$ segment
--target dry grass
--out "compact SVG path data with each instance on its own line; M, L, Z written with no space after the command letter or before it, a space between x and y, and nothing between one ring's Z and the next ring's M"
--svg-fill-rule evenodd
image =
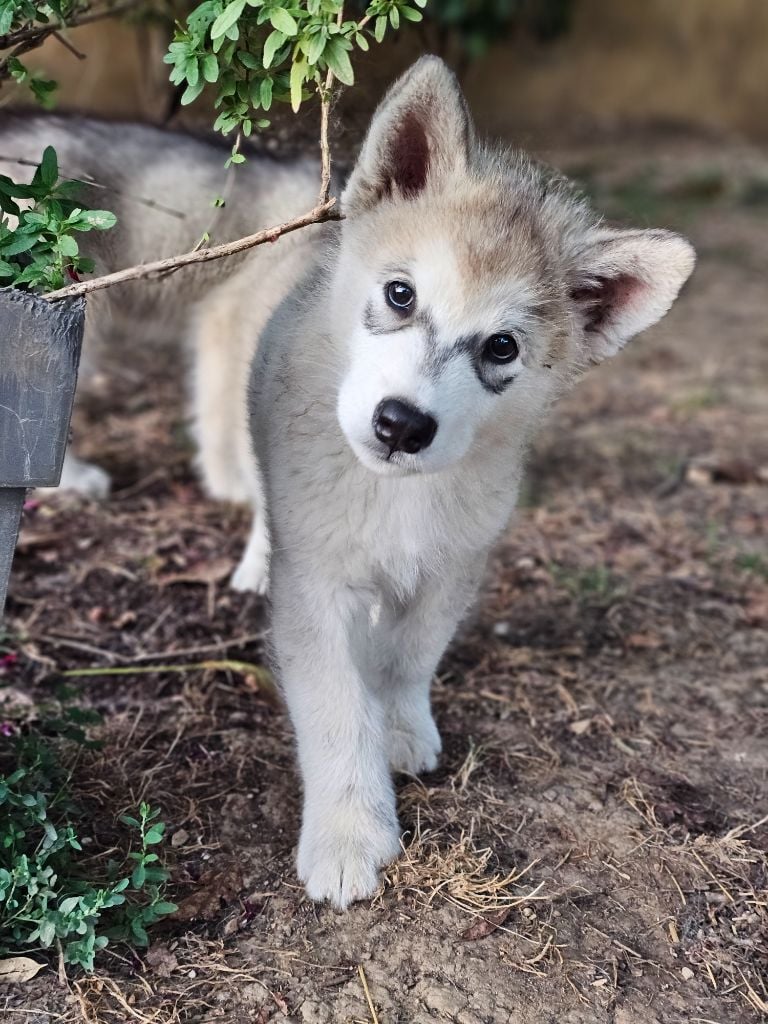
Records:
M667 871L675 882L681 905L679 911L668 922L669 935L674 948L686 962L701 973L714 990L725 994L739 992L747 1004L760 1014L768 1014L768 853L752 844L754 836L768 821L766 816L751 824L738 826L721 836L696 835L665 827L660 823L653 803L636 778L624 782L622 797L642 818L648 828L647 842L658 848Z

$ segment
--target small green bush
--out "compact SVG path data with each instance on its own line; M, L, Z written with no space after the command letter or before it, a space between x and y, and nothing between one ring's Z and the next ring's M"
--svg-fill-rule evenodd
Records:
M53 709L39 708L30 722L10 717L0 725L4 748L0 760L0 956L56 949L66 963L93 970L95 953L112 941L121 941L138 948L148 945L148 928L177 908L163 897L169 874L158 855L165 837L165 824L159 820L159 811L142 802L136 816L121 816L122 834L111 844L127 850L118 860L100 858L83 833L86 812L75 801L70 773L63 767L63 759L96 745L88 739L84 727L91 723L95 714L74 706L71 693L63 693Z
M21 184L4 175L0 175L0 284L48 291L78 279L78 274L93 271L93 261L80 255L77 233L111 228L117 220L110 211L84 209L76 198L84 183L74 180L60 180L56 152L49 146L45 150L30 184Z

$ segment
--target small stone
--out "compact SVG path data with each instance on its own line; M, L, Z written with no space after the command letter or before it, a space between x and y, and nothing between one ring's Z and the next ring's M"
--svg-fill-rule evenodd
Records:
M176 848L186 845L190 837L188 832L183 829L179 829L171 836L171 847Z
M509 621L502 621L494 624L493 629L494 636L505 637L509 635L511 628Z
M692 980L695 976L693 971L689 967L685 966L681 968L681 974L682 978L686 981Z

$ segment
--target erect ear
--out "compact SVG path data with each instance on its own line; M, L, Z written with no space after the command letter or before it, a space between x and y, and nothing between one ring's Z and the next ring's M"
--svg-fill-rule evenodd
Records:
M342 208L347 215L363 212L390 195L412 198L451 169L467 164L471 127L462 93L454 75L438 57L426 56L417 61L390 89L375 113L358 159L342 196Z
M619 231L603 229L591 232L576 257L576 264L571 283L571 296L582 324L590 362L596 363L618 352L632 337L658 321L667 313L694 267L695 253L689 242L677 234L661 230L639 230Z

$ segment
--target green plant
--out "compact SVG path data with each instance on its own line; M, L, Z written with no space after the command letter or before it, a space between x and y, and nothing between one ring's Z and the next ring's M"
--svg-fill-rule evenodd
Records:
M0 953L45 950L56 945L65 962L93 970L95 954L113 940L145 947L148 943L147 928L177 908L163 899L163 887L169 876L154 849L163 841L165 825L158 819L159 812L142 803L136 818L124 814L120 820L132 831L131 846L124 861L108 861L101 879L94 879L83 853L66 787L46 793L44 779L35 764L0 777Z
M553 563L549 568L557 585L565 588L573 598L581 603L589 604L608 605L623 592L619 581L605 564L597 564L585 567L571 567Z
M762 578L763 580L768 581L768 557L756 552L743 552L735 556L733 563L735 568L743 572L749 573Z
M370 35L380 43L389 26L397 30L402 20L419 21L427 0L413 0L414 6L403 0L373 0L360 19L344 19L342 0L217 0L203 0L179 26L164 61L172 66L171 82L185 86L180 102L185 105L194 102L207 84L215 85L218 114L213 128L226 135L235 130L248 137L255 127L266 127L270 122L260 115L269 111L274 101L289 101L296 112L311 87L322 93L329 72L344 84L351 85L355 80L349 53L356 47L368 51ZM245 158L234 149L232 160L236 163Z
M37 100L45 106L51 105L57 84L30 70L20 59L23 55L39 46L51 35L68 45L61 37L61 30L141 6L146 0L43 0L0 0L0 51L6 51L0 59L0 82L10 79L29 88Z
M4 175L0 175L0 284L45 291L64 286L66 278L77 281L80 273L91 272L94 261L81 255L76 234L93 230L103 230L112 227L117 220L110 211L85 209L75 200L82 182L60 179L56 154L52 147L47 147L29 185L21 184Z

